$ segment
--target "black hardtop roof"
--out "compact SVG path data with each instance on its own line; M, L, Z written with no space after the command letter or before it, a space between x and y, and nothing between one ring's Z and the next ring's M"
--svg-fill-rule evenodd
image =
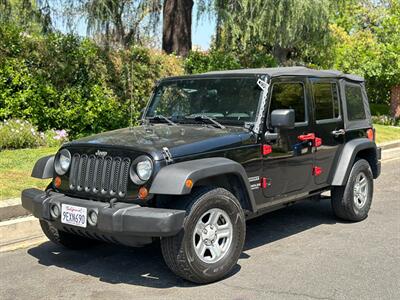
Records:
M219 71L214 71L201 74L185 76L175 77L172 78L179 78L196 77L203 78L201 77L222 76L228 76L232 75L236 76L243 75L266 75L270 77L291 76L303 76L325 78L343 78L359 82L364 82L364 78L359 76L350 74L346 74L340 71L334 70L319 70L303 67L297 66L299 67L288 67L266 68L242 69Z

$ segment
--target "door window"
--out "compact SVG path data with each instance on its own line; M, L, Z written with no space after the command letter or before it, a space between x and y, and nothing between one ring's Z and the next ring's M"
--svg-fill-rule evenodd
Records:
M306 122L305 103L305 96L304 85L301 83L281 82L273 84L272 91L270 108L270 112L276 109L294 109L295 113L295 122Z
M337 85L336 83L322 82L313 82L313 95L315 103L315 108L316 120L323 120L334 119L339 118L339 105Z

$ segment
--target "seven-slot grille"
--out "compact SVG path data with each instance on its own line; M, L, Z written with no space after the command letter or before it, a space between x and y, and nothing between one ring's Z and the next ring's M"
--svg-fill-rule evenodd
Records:
M75 191L88 193L102 197L107 197L107 196L124 198L126 194L129 174L130 158L111 157L111 156L100 157L93 155L82 155L75 153L72 158L70 174L69 181L70 179L70 190Z

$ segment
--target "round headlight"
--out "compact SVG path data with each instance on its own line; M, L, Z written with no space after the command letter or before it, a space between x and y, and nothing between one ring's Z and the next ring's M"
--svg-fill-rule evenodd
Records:
M58 175L64 175L68 170L70 166L71 162L71 155L69 151L65 149L62 149L58 154L56 158L55 165L55 171L56 171Z
M138 175L141 180L146 181L151 177L153 167L151 161L147 160L142 161L138 162L136 169Z
M153 163L150 157L143 155L134 160L131 167L130 175L131 179L135 184L139 185L144 183L149 180L153 172Z

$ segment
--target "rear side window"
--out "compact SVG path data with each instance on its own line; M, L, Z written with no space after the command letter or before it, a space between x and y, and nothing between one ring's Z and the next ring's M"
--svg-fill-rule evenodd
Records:
M338 92L336 83L322 82L314 82L313 85L313 94L315 103L316 111L316 120L335 119L339 117L339 109Z
M294 109L295 113L295 122L306 122L305 111L305 98L304 87L302 83L286 83L282 82L273 84L271 100L270 111L271 112L276 109Z
M348 120L351 121L358 120L362 120L366 118L366 116L363 102L362 95L361 87L357 85L350 85L346 84L345 89L346 102L347 106L347 110Z

